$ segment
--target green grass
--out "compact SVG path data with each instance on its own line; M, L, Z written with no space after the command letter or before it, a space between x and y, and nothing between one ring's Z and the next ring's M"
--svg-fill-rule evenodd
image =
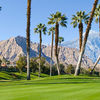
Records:
M75 77L72 75L66 75L56 76L40 78L37 77L37 74L31 74L32 80L28 81L24 79L26 74L24 73L19 77L22 77L23 80L16 80L16 78L11 78L13 77L8 74L4 72L0 73L0 74L2 77L2 79L0 81L0 100L100 100L100 78L98 77L81 76ZM6 79L5 81L3 78L4 76ZM17 73L15 74L19 75L21 74ZM47 76L43 74L42 76ZM7 78L8 76L8 80Z

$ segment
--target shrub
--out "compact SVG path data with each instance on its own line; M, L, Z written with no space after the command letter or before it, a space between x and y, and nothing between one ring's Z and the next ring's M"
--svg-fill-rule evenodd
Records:
M16 66L19 70L19 71L22 75L23 68L25 68L26 64L26 57L25 56L21 56L20 54L18 61L16 62Z
M35 73L36 72L38 71L38 67L37 58L31 58L30 61L30 68L31 72Z
M81 66L80 73L81 74L90 75L90 71L85 69L86 68L82 68Z
M57 69L55 64L54 66L53 64L52 69L52 75L58 75Z
M65 67L63 64L58 65L60 66L60 72L61 74L65 74L65 69L64 71Z
M71 64L70 64L66 67L68 68L64 71L68 74L74 74L75 72L75 67Z
M1 67L2 60L0 58L0 65Z

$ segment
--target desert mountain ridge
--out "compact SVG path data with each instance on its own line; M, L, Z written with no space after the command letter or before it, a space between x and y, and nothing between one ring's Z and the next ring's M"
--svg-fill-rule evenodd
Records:
M8 60L15 62L17 61L20 55L26 56L26 38L21 36L16 36L18 37L11 37L10 39L6 40L0 41L0 56L6 58ZM61 47L59 55L59 59L60 63L64 64L65 65L71 64L75 65L77 64L79 52L78 49L74 48L65 47ZM31 57L38 57L39 53L39 44L37 43L32 43L31 41L30 56ZM51 46L42 45L42 56L45 57L48 62L50 62L50 58ZM87 68L92 66L93 64L92 60L91 60L86 56L84 55L83 59L82 66ZM53 59L54 63L56 61L55 58L54 53L53 55Z
M97 59L100 54L100 39L99 32L98 32L91 30L90 29L89 35L86 46L85 55L86 55L94 62L96 62ZM79 49L79 39L73 39L75 40L68 41L63 43L62 46L70 48L74 48ZM83 36L84 38L84 33Z

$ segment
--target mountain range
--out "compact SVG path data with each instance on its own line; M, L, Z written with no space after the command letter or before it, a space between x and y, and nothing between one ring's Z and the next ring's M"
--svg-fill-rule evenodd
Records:
M89 35L86 46L85 55L89 57L93 62L95 62L100 54L100 39L99 32L94 32L96 31L91 30L89 34ZM79 39L73 39L75 40L65 42L61 45L65 47L66 47L79 49ZM83 36L84 38L84 35Z
M0 41L0 58L4 57L5 58L8 60L13 61L11 62L16 62L18 59L20 55L26 56L26 38L21 36L16 36L18 37L11 37L10 39L6 40ZM74 48L64 47L61 46L61 48L59 54L59 59L60 63L62 63L67 66L69 64L77 65L75 64L77 64L79 52L78 49ZM30 56L31 57L38 57L39 53L39 44L37 43L32 43L31 41ZM42 45L42 56L45 57L48 62L50 62L50 58L51 46ZM89 57L84 55L83 59L82 66L87 68L88 67L89 67L93 65L93 62L88 58ZM54 52L53 54L53 62L55 63L56 60L55 59Z

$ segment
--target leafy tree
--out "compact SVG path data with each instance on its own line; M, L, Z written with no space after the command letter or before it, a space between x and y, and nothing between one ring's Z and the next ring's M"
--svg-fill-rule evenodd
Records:
M54 66L53 64L52 69L52 74L53 76L58 74L58 72L55 64Z
M22 75L22 69L27 65L26 62L26 57L25 56L21 56L20 54L18 61L16 61L16 66L19 70Z
M75 72L75 67L71 64L70 63L67 67L66 72L68 74L74 74Z
M0 58L0 65L1 67L2 60Z
M10 63L11 62L7 60L6 64L7 63L8 66Z
M27 80L30 80L30 22L31 8L31 0L27 0L27 34L26 32L27 39L27 43L26 41L27 47Z
M39 26L38 24L36 28L34 28L34 33L38 33L39 35L40 41L39 54L39 60L40 58L39 65L39 76L40 78L41 68L41 62L40 64L41 60L41 51L42 39L42 32L45 36L47 29L45 25L45 24L40 23Z
M86 70L85 68L81 68L80 71L81 74L90 75L89 69Z
M99 37L100 35L100 4L99 4L96 9L95 12L94 16L95 18L95 22L98 23L99 21Z
M3 56L2 61L3 63L7 63L7 61Z
M52 17L47 19L49 19L48 24L54 25L53 24L55 25L55 54L57 65L58 75L60 75L59 63L58 54L58 47L59 33L59 25L64 26L62 27L67 27L66 23L67 25L67 19L65 15L63 14L62 16L61 12L58 12L58 11L54 14L49 15Z
M77 64L75 72L75 76L79 75L80 71L80 67L81 65L82 59L85 49L86 44L88 37L91 26L91 25L93 18L96 7L98 3L98 0L95 0L93 6L89 20L88 24L87 25L86 31L83 43L82 42L82 47L81 51L79 55L79 59Z
M30 61L30 67L33 73L35 73L38 69L38 64L36 56L35 58L31 58Z
M49 65L44 57L42 57L41 60L41 72L47 74L49 74L50 70L49 69Z
M87 24L89 19L88 14L85 14L85 11L78 11L80 12L76 12L76 15L72 15L73 17L72 18L72 22L71 23L75 29L78 25L79 31L79 51L81 51L82 42L83 36L82 37L83 33L83 23L84 21L86 25Z
M65 69L64 71L65 67L63 64L60 64L60 70L61 74L65 74Z
M51 48L51 54L50 67L50 77L52 74L52 66L53 60L52 62L53 50L53 43L54 39L55 29L56 28L53 27L49 28L49 30L48 34L51 35L52 33L52 37Z

